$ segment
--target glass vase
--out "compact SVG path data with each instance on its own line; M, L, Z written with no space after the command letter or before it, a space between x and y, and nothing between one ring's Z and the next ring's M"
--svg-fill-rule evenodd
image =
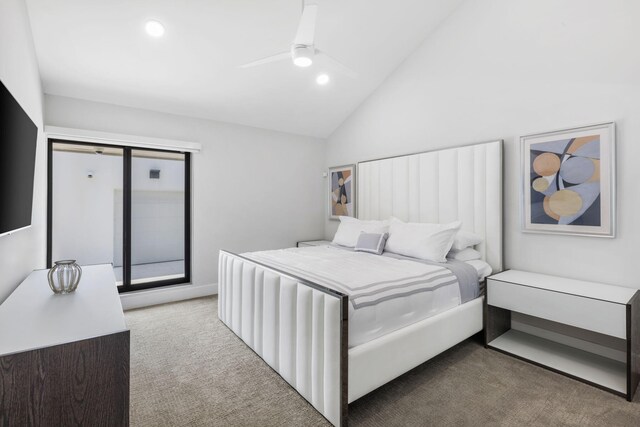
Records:
M74 292L78 286L82 273L81 267L73 260L62 260L60 261L54 261L55 265L49 271L48 276L49 286L55 294L65 294Z

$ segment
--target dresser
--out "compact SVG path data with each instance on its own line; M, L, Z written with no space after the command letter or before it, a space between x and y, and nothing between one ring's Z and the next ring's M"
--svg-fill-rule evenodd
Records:
M485 344L489 347L622 396L632 400L640 379L640 290L601 283L579 280L515 270L508 270L487 278L487 294L485 312Z
M83 266L82 280L73 294L54 295L48 286L46 269L32 272L0 306L0 425L94 425L127 426L129 422L129 374L130 338L116 286L112 265Z

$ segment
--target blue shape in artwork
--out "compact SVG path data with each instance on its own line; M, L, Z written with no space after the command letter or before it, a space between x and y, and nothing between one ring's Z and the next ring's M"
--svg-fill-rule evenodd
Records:
M559 222L554 219L548 216L544 210L543 202L537 202L535 203L531 203L531 207L530 211L531 217L531 224L556 224Z
M598 196L588 209L579 217L574 220L570 225L585 225L589 226L601 224L601 210L600 201L602 197Z
M557 182L556 184L557 179L557 175L554 175L554 176L551 182L547 188L547 189L542 192L540 192L546 196L549 196L556 192L557 190L557 186L556 188Z
M600 159L600 143L599 139L585 144L573 153L574 156L586 157L596 159Z
M567 147L567 145L573 140L571 139L552 141L540 143L531 144L530 150L544 152L550 152L559 154L563 154Z
M338 188L338 183L339 179L341 176L342 175L337 172L332 172L331 175L332 184L331 185L331 189L334 190Z
M569 189L579 194L583 202L580 210L575 215L561 217L557 224L565 224L563 225L572 224L577 219L581 217L590 207L598 197L600 194L600 182L593 182L591 183L586 183L574 186ZM593 215L589 218L591 223L584 223L581 225L600 226L600 215L594 216Z
M573 184L579 184L588 181L593 175L595 171L595 165L591 159L584 157L571 157L563 162L560 169L560 175L564 181Z
M536 224L557 224L557 220L554 219L548 216L544 210L543 203L545 195L535 190L531 189L530 209L530 213L531 223ZM555 187L550 187L551 192L553 193Z

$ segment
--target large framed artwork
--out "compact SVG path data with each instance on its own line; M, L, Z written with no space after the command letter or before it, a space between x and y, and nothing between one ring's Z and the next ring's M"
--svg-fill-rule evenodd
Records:
M355 164L329 168L329 215L330 219L339 219L339 216L346 216L355 217L356 198L355 197Z
M615 207L615 124L612 122L583 127L525 136L521 137L523 180L523 231L528 232L551 233L607 237L614 237Z

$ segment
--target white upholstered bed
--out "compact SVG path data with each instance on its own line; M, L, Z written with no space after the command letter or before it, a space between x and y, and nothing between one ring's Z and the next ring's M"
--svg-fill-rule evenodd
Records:
M349 347L349 297L340 291L305 278L266 259L221 251L219 258L219 318L334 425L346 425L348 404L478 332L483 329L483 298L477 298L369 341ZM463 229L479 234L485 240L477 248L495 272L502 270L502 140L448 149L358 163L358 218L363 219L385 219L392 215L404 221L441 223L461 220Z

